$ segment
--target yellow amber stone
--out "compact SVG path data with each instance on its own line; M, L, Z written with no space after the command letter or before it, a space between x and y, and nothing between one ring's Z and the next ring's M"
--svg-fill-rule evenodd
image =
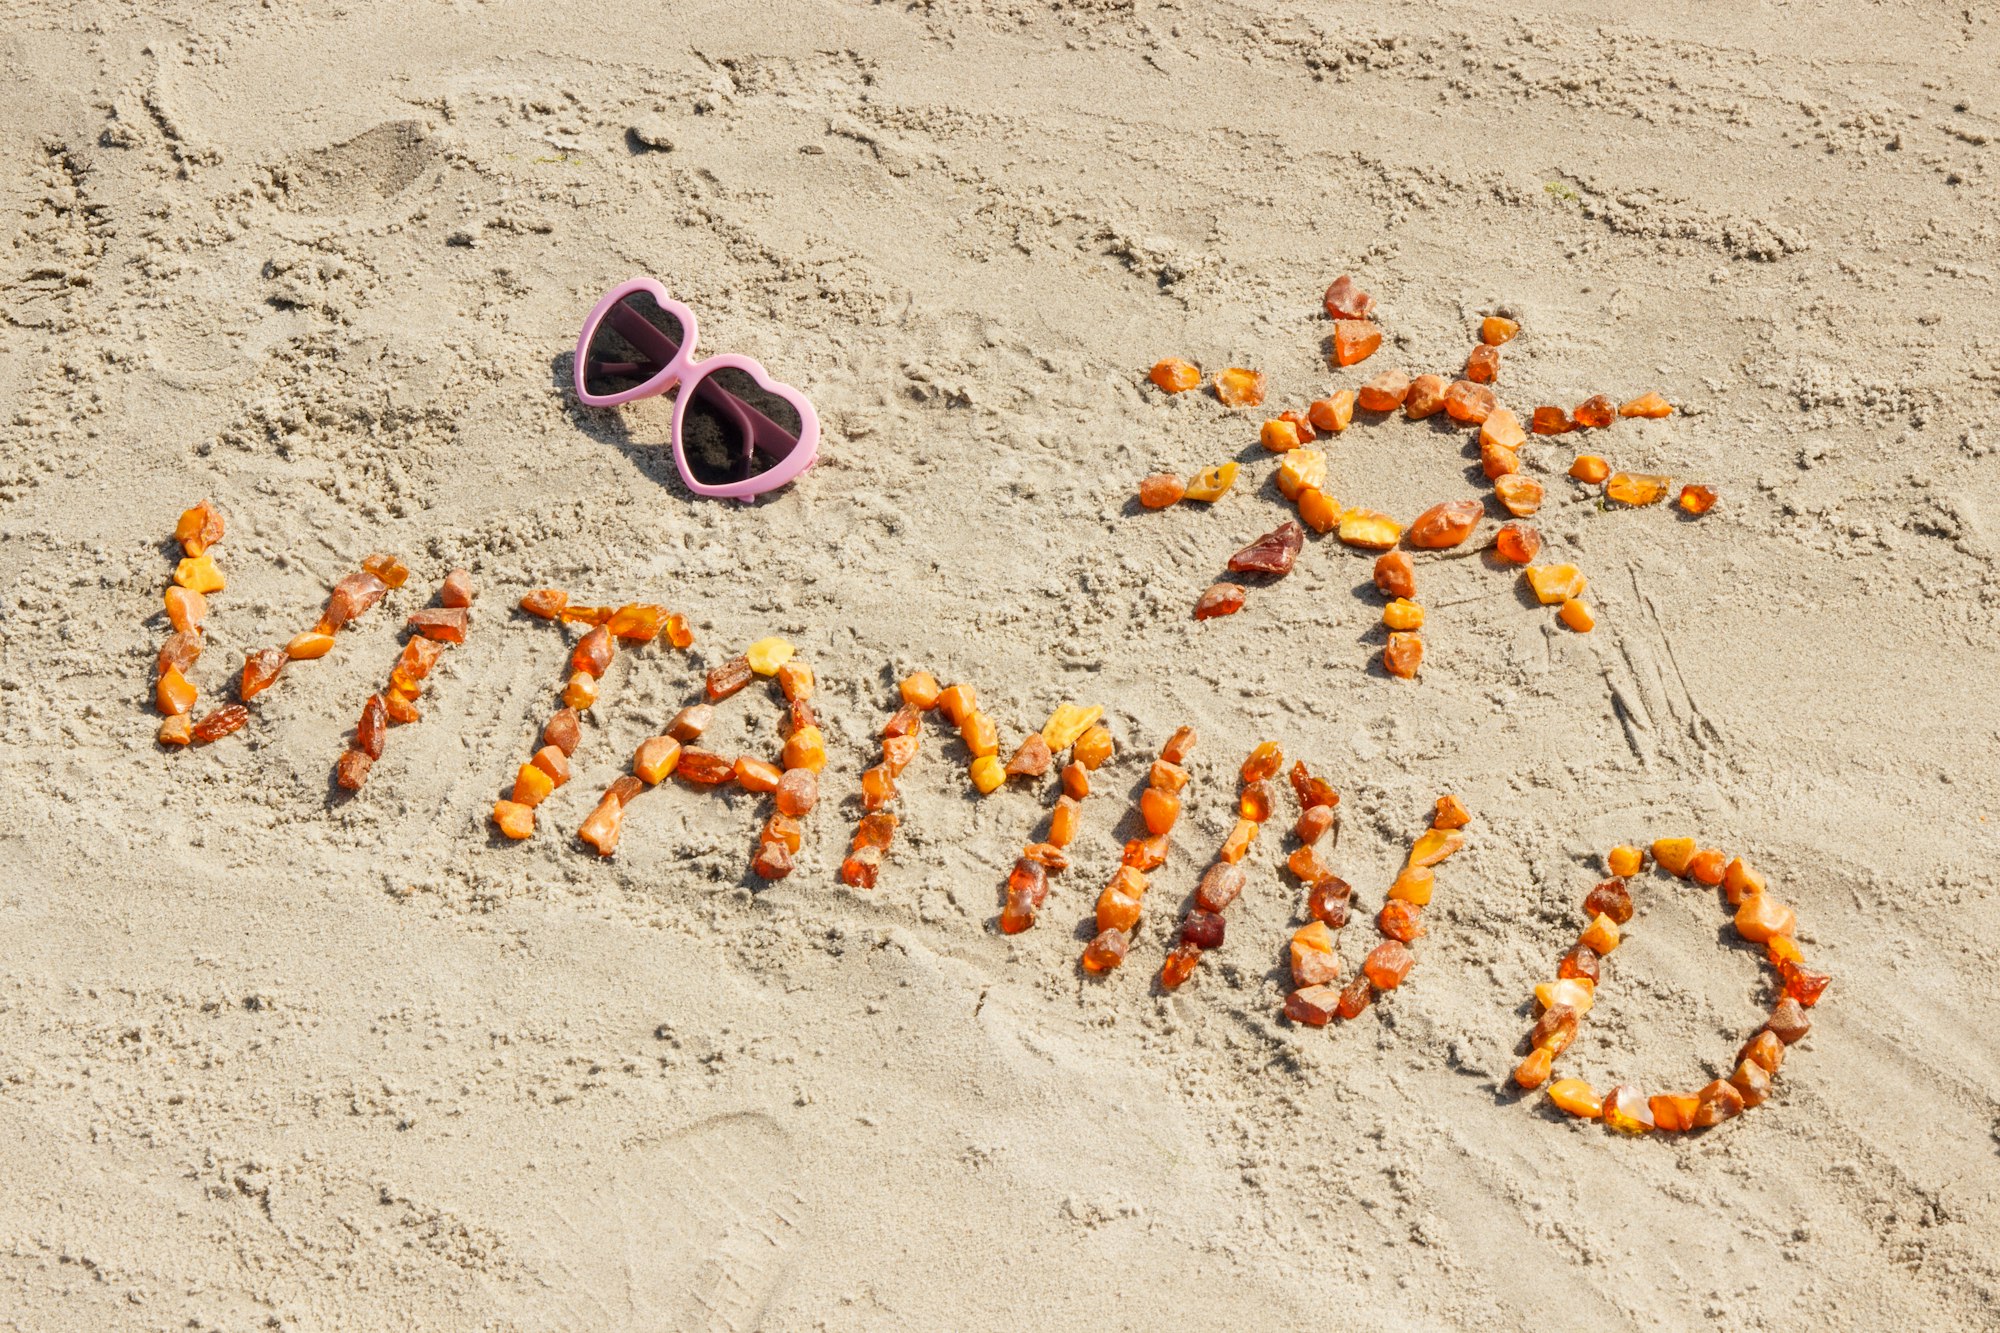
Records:
M1663 475L1619 472L1612 474L1605 484L1605 494L1610 499L1626 505L1641 506L1656 503L1666 498L1670 485L1670 477Z
M290 660L312 660L325 656L335 645L334 635L308 630L295 636L286 644L285 653Z
M1088 771L1093 771L1112 756L1115 747L1113 737L1109 730L1101 725L1093 725L1078 738L1073 749L1073 758Z
M1539 601L1545 605L1557 605L1581 596L1588 583L1574 565L1562 564L1551 566L1527 566L1523 572Z
M1620 927L1608 916L1599 912L1579 937L1579 943L1602 955L1608 954L1617 948L1621 940Z
M1298 449L1301 443L1296 426L1291 422L1280 419L1272 419L1264 422L1260 430L1260 442L1267 451L1274 453L1283 453Z
M566 686L563 697L565 705L578 711L584 711L593 706L597 699L598 693L595 680L588 673L579 671L573 674Z
M520 765L512 792L511 798L515 803L532 808L540 804L554 789L554 781L545 771L531 763Z
M1422 627L1425 617L1423 609L1417 602L1404 598L1396 598L1385 606L1382 619L1388 629L1396 631L1413 631Z
M1299 448L1286 454L1276 473L1276 483L1280 491L1288 500L1296 501L1304 489L1324 489L1327 476L1327 457L1322 450Z
M1084 707L1067 702L1058 706L1041 730L1042 739L1048 746L1052 754L1058 754L1072 745L1086 731L1100 719L1104 711L1101 706Z
M185 557L177 563L174 578L176 584L197 593L206 594L223 590L227 582L210 554L205 552L198 556Z
M1427 867L1406 866L1385 894L1388 899L1408 902L1417 906L1427 905L1431 900L1434 890L1434 872Z
M1342 513L1338 527L1338 539L1348 545L1375 550L1388 550L1394 548L1402 535L1402 527L1389 517L1376 511L1351 507Z
M772 636L761 639L751 645L745 653L751 669L759 675L772 676L787 662L791 659L796 651L794 645L781 637Z
M1629 845L1620 845L1613 848L1607 856L1607 867L1612 875L1624 878L1629 878L1640 873L1644 865L1644 854L1639 848Z
M1603 1103L1588 1083L1577 1079L1562 1079L1549 1086L1548 1095L1551 1101L1566 1113L1582 1118L1595 1118L1602 1114Z
M1411 866L1421 868L1433 866L1447 859L1464 846L1464 834L1457 830L1433 828L1424 833L1413 845L1407 862Z
M980 794L989 794L999 788L1005 781L1004 764L994 755L980 756L971 763L969 771L972 782Z
M1534 989L1535 1000L1544 1011L1564 1005L1572 1008L1580 1017L1588 1012L1594 1003L1594 983L1586 978L1571 978L1550 982L1538 983Z
M1685 878L1698 847L1694 839L1687 837L1670 837L1655 840L1651 847L1653 858L1661 868L1676 876Z
M1184 499L1205 502L1213 502L1229 491L1238 475L1239 464L1233 461L1205 469L1196 475L1188 482Z

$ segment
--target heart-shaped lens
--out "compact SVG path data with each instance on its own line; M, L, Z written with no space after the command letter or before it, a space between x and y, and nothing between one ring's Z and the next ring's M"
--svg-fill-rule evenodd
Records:
M684 391L687 397L681 418L681 445L686 465L697 484L720 486L752 479L791 455L798 446L803 424L800 413L786 398L760 384L749 372L730 366L704 373Z
M675 358L684 342L682 323L647 291L627 293L601 319L587 346L582 379L587 394L609 398L636 388L658 375Z

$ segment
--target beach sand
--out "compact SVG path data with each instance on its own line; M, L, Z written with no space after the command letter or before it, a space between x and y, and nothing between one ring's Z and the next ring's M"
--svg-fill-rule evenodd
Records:
M14 1L0 30L0 213L0 729L0 1327L11 1329L766 1329L1991 1327L2000 1322L2000 945L1996 554L2000 554L2000 21L1977 5L1296 5L1102 0L556 6L423 0L272 7ZM1160 356L1263 369L1276 412L1394 367L1455 372L1489 312L1520 320L1496 388L1513 408L1660 391L1677 415L1529 445L1548 551L1585 571L1599 628L1574 635L1474 546L1417 560L1428 654L1418 683L1384 677L1369 556L1323 537L1231 619L1188 617L1233 550L1288 517L1250 411L1143 383ZM1709 1133L1625 1140L1510 1090L1534 983L1552 974L1610 845L1684 833L1754 860L1797 912L1807 956L1837 977L1766 1107ZM1327 774L1345 796L1335 869L1357 886L1347 971L1375 941L1370 914L1442 791L1472 809L1467 850L1443 867L1410 982L1353 1023L1308 1031L1279 1017L1302 893L1283 869L1291 796L1251 857L1227 943L1172 997L1152 981L1177 918L1233 817L1237 764L1264 738ZM666 406L579 411L567 387L576 324L603 289L653 274L700 314L703 350L754 354L818 405L823 459L795 488L754 507L690 500L666 452ZM595 799L715 665L766 633L789 636L818 671L831 759L796 874L766 888L746 873L763 801L669 784L638 799L609 862L572 840ZM1119 744L1036 930L996 932L1004 875L1053 798L1048 785L974 797L960 744L935 725L903 783L902 834L874 891L835 878L896 679L918 666L975 685L1010 748L1063 700L1104 705ZM1652 875L1564 1074L1687 1091L1726 1070L1770 1003L1769 974L1711 892ZM378 548L409 560L412 583L257 701L247 730L207 749L161 751L149 700L176 515L207 495L229 518L199 687L219 701L242 654L310 626L330 583ZM511 610L538 586L683 610L698 643L625 653L532 842L506 844L487 820L551 707L571 634ZM1076 962L1152 754L1184 722L1201 732L1183 819L1123 971L1087 980ZM481 586L472 629L353 800L329 776L412 611L461 563ZM1463 431L1371 418L1329 444L1333 495L1398 516L1487 491ZM1608 509L1563 473L1579 448L1721 491L1713 514ZM1330 369L1320 291L1344 271L1377 296L1388 342L1362 367ZM1221 504L1138 512L1137 479L1237 458L1244 475ZM775 752L776 715L757 688L720 711L716 748Z

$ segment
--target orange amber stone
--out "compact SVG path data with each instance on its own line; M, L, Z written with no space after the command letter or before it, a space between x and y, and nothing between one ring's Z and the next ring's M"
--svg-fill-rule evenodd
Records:
M1165 863L1169 848L1169 837L1165 832L1141 839L1132 839L1125 844L1120 862L1144 873L1156 869Z
M1289 993L1284 1003L1284 1012L1287 1017L1300 1024L1322 1028L1330 1023L1340 1007L1340 993L1330 985L1318 984L1298 988Z
M699 785L714 786L731 782L735 775L735 766L730 760L712 752L689 747L682 749L675 773L684 780Z
M1528 436L1513 413L1502 407L1496 407L1480 425L1478 436L1481 445L1493 445L1516 451L1527 442Z
M1596 484L1604 481L1611 473L1606 459L1589 453L1577 456L1568 472L1569 477L1590 484Z
M1767 1073L1776 1074L1782 1065L1786 1050L1784 1043L1772 1032L1761 1031L1748 1041L1739 1054L1740 1059L1751 1061L1763 1068Z
M169 667L156 681L156 708L162 714L170 717L185 714L193 707L198 697L198 691L177 668Z
M1638 847L1627 845L1620 845L1615 847L1607 854L1606 865L1611 874L1623 878L1629 878L1637 875L1644 869L1646 862L1646 853Z
M1340 795L1328 781L1311 774L1302 761L1296 761L1288 775L1288 779L1296 794L1302 809L1309 809L1316 806L1334 807L1340 803Z
M1217 373L1214 378L1214 393L1218 400L1228 407L1257 406L1264 400L1266 376L1261 372L1239 367L1229 367Z
M1390 412L1402 406L1409 392L1412 379L1402 370L1398 368L1382 372L1358 389L1357 405L1364 410L1379 412Z
M1547 405L1535 407L1531 416L1531 431L1537 435L1560 435L1574 429L1574 425L1565 411L1559 407Z
M1811 1024L1798 1001L1789 996L1780 1000L1774 1007L1771 1015L1766 1024L1766 1029L1788 1045L1794 1044L1808 1034Z
M1297 522L1287 521L1232 555L1226 567L1233 572L1263 573L1281 577L1290 572L1304 542L1303 530Z
M1760 1105L1769 1098L1773 1085L1772 1077L1763 1067L1745 1058L1738 1065L1729 1080L1740 1096L1745 1107L1753 1108Z
M1156 363L1149 373L1148 378L1153 384L1169 394L1175 394L1198 387L1202 378L1199 368L1192 363L1180 358L1165 358Z
M1269 453L1285 453L1297 450L1302 442L1295 425L1282 419L1272 419L1264 422L1260 430L1260 442Z
M1204 620L1232 614L1241 609L1245 599L1246 591L1242 586L1226 582L1213 585L1201 596L1194 611L1194 620Z
M1050 818L1047 841L1058 848L1065 847L1072 841L1080 821L1080 803L1073 797L1065 795L1059 798Z
M998 745L997 725L982 711L974 709L963 718L959 727L960 738L975 759L997 755Z
M558 746L548 745L537 751L529 762L548 776L554 786L559 787L569 780L571 773L567 758Z
M1282 749L1276 742L1266 741L1257 745L1243 763L1240 772L1241 781L1247 784L1266 781L1277 774L1283 763Z
M1419 907L1427 905L1434 894L1435 882L1434 872L1428 867L1405 866L1385 894L1386 899L1406 902Z
M1239 819L1225 840L1218 852L1219 859L1227 863L1234 864L1242 860L1256 836L1259 826L1255 821Z
M1698 848L1694 838L1670 837L1655 840L1651 847L1652 857L1661 868L1678 877L1686 878Z
M1129 931L1138 923L1141 913L1140 900L1113 887L1108 887L1102 891L1095 908L1095 924L1099 931L1114 930Z
M1594 984L1600 979L1601 973L1599 958L1596 952L1586 944L1578 943L1559 962L1557 975L1560 980L1586 980Z
M1754 943L1765 943L1781 936L1790 936L1796 928L1795 914L1789 907L1772 899L1768 894L1758 894L1745 899L1738 909L1734 921L1739 936Z
M1243 788L1239 801L1239 812L1241 817L1261 824L1269 819L1273 810L1274 796L1268 782L1259 781L1246 784Z
M1175 731L1160 752L1160 759L1170 764L1181 765L1193 752L1197 743L1197 731L1191 726L1182 726Z
M1142 507L1149 509L1160 509L1171 506L1181 500L1186 490L1185 483L1178 475L1161 473L1144 477L1139 485L1138 498Z
M1489 345L1497 346L1511 340L1519 331L1519 324L1513 320L1497 316L1488 316L1482 320L1480 334L1482 342Z
M1637 474L1620 472L1610 476L1606 483L1605 494L1609 499L1631 506L1642 506L1660 502L1667 494L1671 479L1666 476L1654 474Z
M1071 747L1071 752L1076 762L1081 764L1087 770L1094 770L1112 757L1115 746L1111 732L1102 725L1093 725L1086 730Z
M1360 548L1383 551L1393 548L1401 538L1402 527L1384 513L1355 507L1344 510L1340 517L1337 535L1343 543Z
M1445 549L1463 542L1473 531L1482 515L1483 507L1476 499L1439 503L1425 511L1413 521L1406 533L1405 540L1412 546L1421 549Z
M1391 632L1382 653L1382 664L1385 671L1392 676L1407 679L1415 678L1421 666L1424 648L1420 635L1413 632Z
M392 687L400 688L413 697L421 692L420 682L426 678L443 651L440 643L420 637L407 640L392 669L391 677Z
M290 660L315 660L328 654L335 645L334 635L309 631L296 635L287 642L283 651Z
M1516 517L1528 517L1538 510L1543 500L1544 488L1539 481L1521 475L1506 475L1495 479L1494 489L1503 506Z
M516 803L532 808L539 805L554 789L554 780L542 769L529 763L521 765L511 791L510 799Z
M399 589L408 580L410 570L400 559L387 553L373 553L363 558L361 563L364 570L376 576L390 589Z
M1617 925L1608 915L1600 914L1595 916L1579 937L1578 944L1591 950L1601 957L1614 951L1622 940Z
M1343 274L1335 279L1323 295L1323 307L1329 316L1337 320L1363 320L1369 318L1375 306L1374 298L1357 287L1350 275Z
M1416 376L1411 383L1403 404L1407 416L1413 420L1422 420L1434 415L1445 408L1448 383L1443 376L1428 373Z
M1579 633L1587 633L1593 629L1596 622L1594 614L1586 603L1579 599L1571 599L1564 602L1558 610L1558 616L1566 626Z
M1372 1003L1373 991L1369 978L1363 974L1355 976L1340 993L1336 1011L1341 1020L1348 1021L1359 1016Z
M1602 881L1586 895L1582 905L1584 912L1594 917L1601 915L1619 925L1628 924L1633 915L1633 905L1624 880L1615 878Z
M1378 932L1392 940L1408 943L1427 934L1427 928L1422 924L1420 908L1415 904L1399 899L1386 902L1378 915Z
M1545 1011L1537 1020L1530 1034L1531 1043L1535 1048L1548 1050L1552 1056L1560 1056L1572 1044L1580 1028L1580 1016L1572 1006L1559 1005Z
M193 725L190 735L194 744L207 744L240 730L249 720L248 710L240 704L233 703L221 707Z
M1295 410L1288 410L1280 414L1279 419L1292 425L1301 443L1306 445L1316 440L1318 435L1308 416Z
M1434 827L1420 836L1413 845L1408 858L1408 865L1419 867L1435 866L1448 859L1464 846L1464 833L1457 829L1447 829Z
M577 713L573 709L565 708L553 713L543 730L542 740L547 744L554 744L563 750L566 755L573 756L580 741L580 721Z
M268 648L250 654L246 657L239 684L239 697L246 702L275 683L289 659L283 648Z
M1463 424L1477 425L1483 423L1498 405L1494 392L1488 387L1462 379L1452 383L1446 392L1443 403L1445 411L1455 420Z
M1719 500L1718 493L1709 487L1689 484L1683 486L1676 502L1682 510L1692 515L1701 515L1710 511Z
M1345 925L1352 892L1350 885L1336 876L1328 875L1309 889L1307 904L1308 914L1335 931Z
M1036 919L1036 906L1019 896L1010 894L1006 905L1000 915L998 922L1000 930L1007 934L1021 933L1032 927Z
M1703 1087L1696 1095L1696 1107L1692 1120L1693 1128L1709 1128L1741 1114L1745 1107L1745 1099L1738 1089L1727 1082L1717 1080Z
M879 846L867 845L854 849L842 862L839 872L841 881L850 887L863 888L875 888L883 855L882 850Z
M737 784L745 790L760 794L774 791L782 777L782 771L770 762L746 755L737 757L734 766L734 774Z
M206 599L201 593L176 585L168 588L165 595L165 609L173 629L178 632L191 633L199 630L205 620L207 610Z
M1581 1118L1595 1118L1602 1114L1604 1104L1587 1082L1574 1079L1557 1080L1549 1088L1548 1097L1558 1108L1571 1115Z
M1386 628L1396 631L1413 631L1421 628L1425 618L1422 607L1413 601L1399 598L1393 600L1384 608L1382 619Z
M1079 802L1090 794L1089 770L1081 763L1072 761L1061 769L1060 778L1064 793Z
M174 535L188 557L199 557L210 547L220 542L224 532L224 520L218 509L208 500L204 499L182 513L177 522Z
M1315 400L1308 405L1307 422L1319 431L1331 434L1343 432L1351 423L1358 396L1353 390L1340 390L1327 399Z
M1639 1089L1631 1085L1618 1085L1610 1089L1603 1098L1601 1116L1606 1126L1623 1133L1636 1135L1655 1129L1656 1123L1647 1098Z
M1351 366L1366 359L1381 346L1382 331L1370 321L1355 319L1336 320L1333 341L1334 362L1339 367Z
M1465 368L1465 378L1478 384L1490 384L1496 376L1499 365L1499 354L1496 346L1482 343L1473 349L1468 356Z
M1723 884L1726 900L1732 905L1739 905L1746 897L1763 892L1766 886L1765 877L1747 864L1741 857L1731 859L1724 871Z
M670 736L663 735L649 738L637 747L633 761L633 772L647 784L657 784L678 769L683 752L681 743Z
M1673 407L1657 392L1647 392L1639 397L1627 402L1619 407L1618 414L1623 417L1636 417L1652 419L1664 418L1672 413Z
M614 613L613 608L570 604L559 613L559 619L567 623L581 624L596 627L606 624Z
M1588 583L1574 565L1562 564L1553 566L1528 566L1523 572L1538 599L1543 605L1557 605L1582 595Z
M521 609L540 618L553 619L563 611L568 602L568 594L557 589L540 589L525 594L520 601Z
M430 608L411 613L406 623L408 628L427 639L450 644L461 644L465 641L469 622L469 612L462 608Z
M349 575L339 581L330 593L323 619L333 630L343 627L375 605L386 593L388 587L372 573L363 572Z
M1008 777L1021 776L1037 777L1046 773L1053 760L1049 745L1038 732L1030 732L1007 763L1004 770Z
M865 814L859 822L851 843L851 851L871 846L886 850L892 844L899 821L895 814L884 812ZM790 829L799 830L802 826L788 816L772 815L772 824L782 819ZM795 844L791 850L798 850Z
M1209 868L1198 885L1196 901L1203 910L1220 913L1237 898L1247 883L1247 875L1240 865L1224 862L1219 862Z
M594 677L601 677L611 662L614 650L611 636L605 627L599 626L589 631L575 646L571 659L572 670Z
M1541 1086L1547 1081L1552 1070L1553 1055L1547 1048L1536 1047L1519 1064L1513 1074L1513 1081L1523 1089L1532 1090Z
M1170 952L1162 965L1159 980L1162 989L1173 990L1185 983L1192 975L1199 963L1202 950L1194 945L1184 943Z
M497 801L493 813L493 820L504 836L514 840L522 840L532 835L535 821L534 813L531 808L506 800Z
M1187 770L1174 763L1164 759L1155 760L1149 771L1148 785L1172 793L1178 793L1185 787L1189 779Z
M1309 844L1294 849L1287 859L1287 868L1304 884L1310 886L1317 885L1330 877L1331 872L1321 860L1313 846Z
M1123 931L1114 928L1101 931L1086 947L1082 956L1082 964L1086 970L1095 973L1104 973L1121 965L1129 949L1129 941Z
M759 878L769 881L783 878L789 875L795 866L791 854L783 841L767 840L760 843L752 863L752 870Z
M802 817L808 813L816 802L818 794L817 774L811 769L795 768L785 772L775 792L774 799L779 812L795 817Z
M977 710L976 690L970 684L959 683L943 690L937 695L937 706L949 723L955 727L962 727L965 719Z
M364 705L357 723L355 747L371 759L379 759L383 752L388 721L386 707L383 697L378 694L370 697Z
M1509 523L1501 527L1496 534L1494 544L1495 553L1498 558L1511 563L1526 565L1534 559L1541 547L1541 539L1538 531L1533 527L1523 524Z
M1392 551L1379 557L1373 565L1373 580L1378 590L1388 597L1411 598L1415 596L1414 566L1411 558L1406 552Z
M1168 834L1180 813L1180 798L1171 793L1149 786L1142 794L1139 802L1142 818L1149 832L1155 835Z
M1662 1131L1684 1131L1694 1128L1694 1118L1699 1106L1699 1099L1693 1095L1662 1094L1647 1098L1656 1128Z
M694 642L693 630L684 616L678 613L670 613L665 620L664 633L670 644L677 649L686 649Z
M391 686L383 694L385 709L390 721L397 725L406 725L420 721L421 715L415 705L413 695L392 682Z
M1601 394L1590 398L1576 407L1572 415L1577 427L1600 428L1608 426L1615 420L1616 412L1615 405L1609 397Z
M809 664L793 658L778 666L776 677L782 695L789 703L800 703L809 700L815 692L816 686L815 678Z
M475 588L469 571L458 567L449 573L440 586L439 596L440 604L446 608L469 608L475 597Z
M1714 887L1722 883L1726 867L1723 853L1715 849L1702 849L1689 861L1688 872L1693 879L1706 886Z
M919 671L905 678L899 685L899 692L906 705L922 711L927 711L938 705L942 693L936 680L929 672Z
M1519 472L1520 464L1517 452L1511 448L1491 443L1481 443L1480 448L1481 471L1488 480L1496 480Z
M914 705L904 704L884 726L881 733L885 740L898 739L914 739L920 735L923 723L921 713Z
M1448 793L1437 798L1435 805L1435 812L1432 823L1433 828L1449 830L1463 828L1469 824L1471 817L1467 809L1457 796Z
M1362 972L1377 990L1390 990L1399 986L1414 967L1415 960L1403 943L1394 939L1388 939L1374 949L1362 963Z
M1302 489L1296 499L1301 520L1316 532L1323 534L1332 530L1339 524L1341 513L1339 503L1316 486Z
M1796 962L1788 961L1780 965L1780 974L1784 978L1783 999L1807 1007L1815 1005L1832 980L1830 974L1811 971Z
M747 657L739 655L710 670L705 679L705 697L712 703L729 697L738 692L748 684L755 674Z
M823 735L817 726L800 727L786 740L781 757L783 767L787 769L806 769L816 773L824 767L827 758Z
M622 640L638 642L652 642L663 630L668 613L664 607L650 604L628 604L617 609L602 627L612 636Z

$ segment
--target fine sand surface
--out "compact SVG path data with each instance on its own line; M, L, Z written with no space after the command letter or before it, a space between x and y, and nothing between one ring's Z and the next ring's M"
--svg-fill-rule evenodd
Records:
M23 1329L1991 1328L2000 1323L2000 766L2000 329L2000 20L1978 3L1236 5L1123 0L593 4L354 0L342 5L0 4L0 404L0 1328ZM1590 577L1597 632L1569 633L1474 546L1417 562L1429 652L1418 684L1384 677L1368 556L1322 538L1236 617L1195 625L1188 611L1234 549L1288 517L1250 412L1143 384L1159 356L1263 368L1275 411L1389 368L1456 370L1489 311L1521 320L1497 388L1512 407L1659 391L1683 411L1589 437L1617 465L1715 485L1715 512L1607 511L1565 476L1575 439L1530 444L1548 547ZM1798 912L1807 954L1838 977L1765 1108L1708 1134L1623 1140L1506 1087L1530 1013L1612 843L1686 832L1754 859ZM1443 790L1474 811L1468 849L1444 867L1410 983L1354 1023L1307 1031L1282 1019L1291 794L1254 854L1226 945L1172 998L1152 982L1175 919L1230 823L1240 758L1267 737L1326 772L1345 795L1335 868L1358 887L1347 967L1375 942L1369 914ZM826 429L821 464L758 507L691 501L665 453L667 410L579 411L567 387L575 324L602 289L650 273L699 311L705 349L749 352L813 396ZM1008 748L1064 699L1103 704L1120 742L1038 929L999 936L1000 885L1052 789L971 795L962 745L934 726L904 783L904 835L872 893L835 878L895 679L918 666L975 683ZM746 875L763 800L668 785L637 800L610 862L570 837L601 791L716 663L778 632L818 668L831 761L796 874L766 889ZM1712 893L1653 877L1564 1073L1687 1090L1723 1072L1770 1002L1768 974ZM416 575L321 661L293 667L238 737L189 753L157 749L149 694L175 515L205 494L229 517L200 688L219 701L242 654L309 626L331 582L376 548L402 553ZM625 654L533 842L504 844L486 819L551 706L570 634L510 609L542 585L683 609L697 645ZM1153 752L1183 722L1201 730L1187 810L1123 972L1086 980L1076 958ZM460 563L481 585L474 625L356 799L335 799L329 771L412 610ZM1408 519L1435 501L1487 493L1463 432L1400 420L1361 422L1331 445L1333 494ZM1329 369L1319 292L1344 270L1377 295L1389 343L1363 368ZM1137 478L1238 457L1244 476L1220 505L1138 512ZM722 710L717 748L775 752L776 714L756 689Z

